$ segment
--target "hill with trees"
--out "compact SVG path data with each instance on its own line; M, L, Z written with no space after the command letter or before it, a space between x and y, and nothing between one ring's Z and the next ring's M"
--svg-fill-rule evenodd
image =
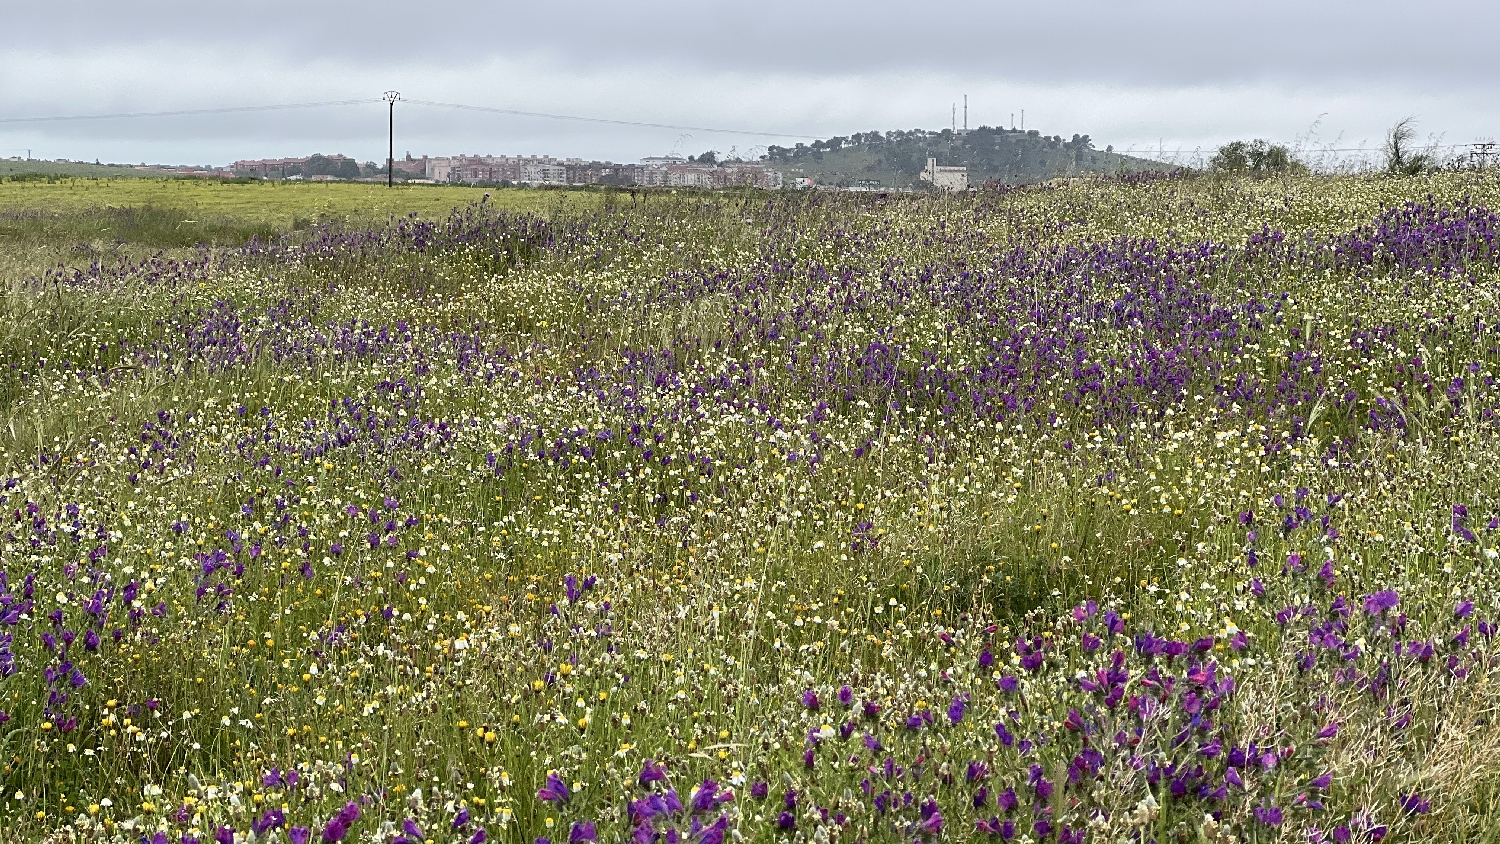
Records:
M943 166L968 166L970 185L994 182L1005 184L1027 184L1070 175L1176 170L1175 166L1117 153L1110 147L1097 151L1088 135L1073 135L1071 139L1043 135L1036 130L1016 130L983 126L967 132L950 130L934 131L920 130L858 133L789 147L769 146L767 161L781 171L786 179L813 178L816 183L846 187L893 188L926 188L919 176L930 156Z

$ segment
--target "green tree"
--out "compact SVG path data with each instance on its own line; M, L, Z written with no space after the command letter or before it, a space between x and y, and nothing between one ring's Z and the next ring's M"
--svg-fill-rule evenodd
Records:
M1286 146L1273 144L1263 139L1248 142L1239 140L1221 146L1209 162L1209 169L1216 172L1239 173L1260 177L1288 171L1297 167L1297 163Z

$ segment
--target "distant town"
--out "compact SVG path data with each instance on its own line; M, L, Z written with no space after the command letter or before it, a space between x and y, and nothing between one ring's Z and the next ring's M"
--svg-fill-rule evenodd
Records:
M459 184L513 186L576 186L599 185L716 189L742 187L763 189L802 188L857 190L886 190L935 189L954 192L971 189L968 166L942 166L930 154L917 178L904 183L900 177L849 179L838 173L807 173L807 152L821 162L825 153L838 150L837 140L805 148L801 143L794 149L773 148L773 154L751 162L737 158L721 159L712 151L688 158L674 155L642 158L637 164L545 156L478 155L414 156L409 152L394 161L390 178L405 184ZM238 160L227 166L190 166L135 164L112 164L64 159L7 158L0 161L56 167L56 176L107 176L113 174L154 177L237 178L321 182L346 181L385 182L388 177L384 163L364 162L340 153L307 156Z
M753 187L773 190L782 187L782 174L760 162L718 161L711 152L695 158L671 156L646 158L634 164L541 156L470 155L414 157L409 153L394 162L394 177L409 183L453 183L546 186L596 185L693 187L704 188ZM347 156L337 155L235 161L228 170L235 176L254 176L267 179L319 180L385 178L384 168L368 163L362 166Z

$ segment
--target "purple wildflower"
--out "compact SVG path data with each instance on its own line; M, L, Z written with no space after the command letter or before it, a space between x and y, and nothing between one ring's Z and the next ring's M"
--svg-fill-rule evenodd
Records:
M666 779L666 773L664 765L651 759L645 759L642 769L638 777L638 784L643 787L655 782L659 782Z
M567 801L570 795L570 791L564 782L554 773L548 773L545 786L537 791L537 798L545 802L553 802L562 803Z
M1373 616L1377 616L1397 606L1399 602L1399 595L1393 590L1384 590L1365 597L1363 603L1363 607L1366 613Z

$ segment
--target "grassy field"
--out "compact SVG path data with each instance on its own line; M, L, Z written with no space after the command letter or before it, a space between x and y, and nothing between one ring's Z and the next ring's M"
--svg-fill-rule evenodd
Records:
M45 181L0 180L0 281L11 283L58 265L77 266L139 259L164 249L178 258L199 245L238 246L254 238L268 240L319 225L373 225L403 215L440 216L491 195L488 201L510 210L550 214L586 209L606 201L604 192L421 186L398 186L394 188L360 183L301 183L297 182L225 183L207 180L82 178Z
M6 276L0 330L0 824L9 840L127 842L811 842L984 840L1045 842L1490 841L1500 834L1499 487L1490 468L1500 459L1500 179L1481 173L1407 178L1097 178L961 196L560 192L185 183L0 184ZM177 214L208 227L205 248L173 240Z
M251 228L252 232L296 230L317 222L373 223L413 213L425 216L444 216L457 207L473 203L489 192L493 203L511 210L553 214L594 205L602 194L583 191L545 191L521 189L488 189L452 186L399 186L389 189L382 185L342 182L294 182L224 183L208 180L142 179L65 179L49 182L0 180L0 220L26 215L56 215L63 227L70 215L88 216L116 210L154 209L173 217L168 226L210 226L219 223ZM157 235L154 231L122 231L123 240L150 245ZM35 232L44 239L65 239L73 235L67 228L38 227ZM0 237L15 236L1 229Z
M54 179L84 178L93 179L124 179L141 178L160 179L165 176L161 170L114 165L32 160L20 161L0 159L0 178L11 177Z

